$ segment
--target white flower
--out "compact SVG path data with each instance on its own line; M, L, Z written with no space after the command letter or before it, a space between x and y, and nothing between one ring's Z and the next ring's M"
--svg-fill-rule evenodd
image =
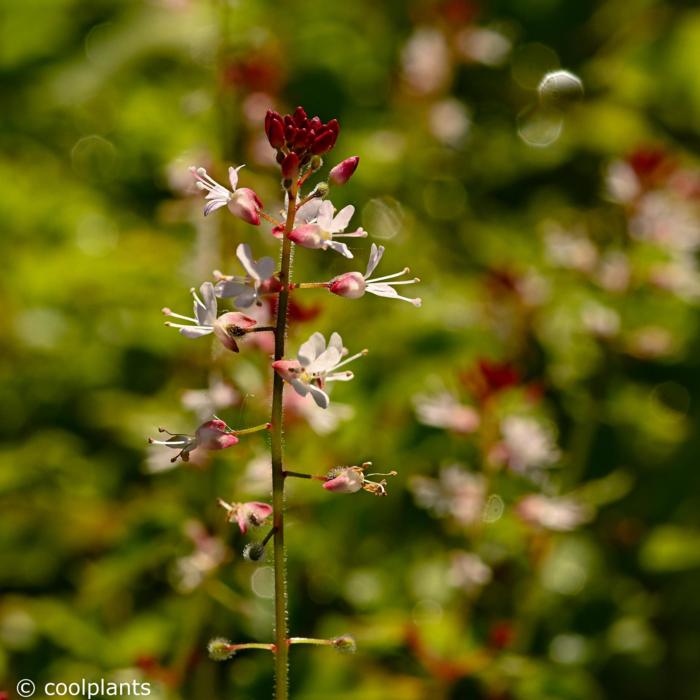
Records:
M501 421L501 430L510 466L516 471L523 472L529 469L550 465L559 459L560 453L554 442L553 436L550 430L533 418L520 416L510 416Z
M311 394L316 404L322 408L327 408L329 404L329 398L325 390L326 383L333 381L350 381L354 376L351 371L337 372L339 368L368 353L366 350L344 359L348 352L343 346L341 336L334 332L331 336L327 347L324 336L316 331L299 349L296 360L280 360L273 362L272 366L283 379L292 385L296 392L303 396Z
M328 250L333 250L348 258L353 258L352 254L345 243L333 239L341 237L366 237L367 233L361 228L353 232L343 233L354 213L354 207L350 204L334 215L334 207L330 201L324 200L319 207L316 218L293 229L289 234L289 239L305 248Z
M191 167L190 170L196 180L197 188L208 193L205 198L208 202L204 210L205 216L226 205L231 213L250 224L257 225L261 222L259 212L264 206L256 193L251 188L238 188L238 171L245 166L241 165L237 168L229 167L228 171L231 191L221 185L211 178L204 168Z
M166 322L167 326L177 328L180 334L188 338L197 338L214 333L219 341L227 348L238 353L236 338L242 337L253 327L258 324L256 320L239 312L227 312L217 318L217 302L214 287L210 282L204 282L200 288L201 298L194 289L190 290L194 300L194 317L189 317L175 313L167 307L162 309L164 315L189 322L185 324Z
M254 260L249 244L241 243L236 250L236 255L247 274L245 277L237 276L227 276L217 272L214 273L218 280L214 288L216 296L222 298L233 298L235 305L239 308L247 308L259 301L261 294L267 291L274 291L274 282L273 277L276 266L274 259L268 256L263 257L258 261Z
M393 286L419 283L419 278L407 280L387 282L387 281L405 274L409 272L409 268L405 268L400 272L372 279L370 277L378 265L386 248L372 243L370 255L366 271L364 275L358 272L350 272L335 277L329 284L329 291L337 295L353 299L361 297L366 292L379 296L404 300L418 307L422 303L420 298L409 298L399 295Z
M414 397L414 404L417 417L420 422L433 427L444 428L459 433L472 433L479 427L480 419L478 412L470 406L460 404L452 394L446 391L433 396L427 395L418 395Z

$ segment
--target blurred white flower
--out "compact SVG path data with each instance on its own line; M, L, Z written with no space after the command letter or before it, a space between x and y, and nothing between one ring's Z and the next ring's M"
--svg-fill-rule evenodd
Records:
M466 552L456 552L452 555L451 564L448 574L448 581L450 585L470 591L472 591L482 587L490 582L492 578L492 570L478 555Z
M469 525L481 520L485 503L486 489L486 481L482 475L469 472L457 464L441 469L438 479L434 479L426 477L416 477L411 480L410 486L417 504L421 507L428 509L438 517L450 516L463 525Z
M420 394L415 396L413 400L417 418L423 424L466 434L471 433L478 429L480 422L480 418L478 412L470 406L460 404L456 398L450 393L445 391L435 395Z
M410 89L417 93L425 95L437 91L447 83L451 72L449 49L443 33L436 29L430 28L418 28L406 43L401 53L402 71L403 77Z
M296 414L308 422L309 426L319 435L326 435L336 431L342 422L349 420L354 416L354 408L350 405L335 402L331 404L325 410L319 407L311 395L302 396L295 392L284 392L284 410Z
M516 509L521 518L527 522L538 525L544 528L557 531L570 531L591 519L592 515L586 507L570 498L552 498L539 494L532 494L521 499L517 505Z
M460 31L456 38L456 47L465 60L479 63L489 66L497 66L503 64L507 59L512 47L511 41L498 31L492 29L479 27L466 27Z
M651 272L651 281L657 286L669 291L685 301L692 302L700 300L700 274L694 254L681 252L672 256L672 259L665 263L654 267Z
M468 110L463 103L454 98L447 98L436 103L430 108L429 117L429 128L435 138L446 145L457 146L461 144L471 128L471 121Z
M610 164L607 170L605 179L607 192L611 199L619 203L626 204L631 202L637 198L641 192L641 185L634 170L630 164L624 161L617 160Z
M197 588L209 574L220 566L227 559L227 550L224 544L220 539L209 534L203 525L199 521L191 520L185 523L183 527L184 533L196 546L193 552L176 560L173 579L176 589L184 593L190 592Z
M614 250L606 252L602 257L597 270L596 277L599 284L608 291L613 292L623 292L628 288L631 277L630 263L626 255L620 251Z
M556 446L551 430L534 418L514 415L506 417L501 423L501 431L509 465L514 471L525 472L534 468L551 465L560 458L560 452Z
M210 379L208 389L200 390L188 390L183 393L181 400L183 407L195 413L199 419L203 421L210 416L216 414L223 409L233 406L240 398L238 392L230 385L223 381L220 377L213 375Z
M563 230L557 227L550 227L549 231L545 236L545 245L548 258L554 265L567 269L573 269L589 273L595 265L598 257L597 249L589 239L580 233L575 234Z
M585 328L594 335L603 338L610 338L615 336L619 332L620 326L620 318L618 313L614 310L595 302L592 302L585 305L581 314L582 321Z
M638 203L636 211L630 220L630 233L633 237L643 240L649 240L670 249L678 251L696 251L700 245L700 213L695 203L678 197L667 191L654 190L643 196Z

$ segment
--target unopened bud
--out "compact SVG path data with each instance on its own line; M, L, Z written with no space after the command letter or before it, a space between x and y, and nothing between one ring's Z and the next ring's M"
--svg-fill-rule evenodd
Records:
M356 170L359 163L359 156L354 156L344 160L331 169L329 177L332 182L338 185L344 184L349 180Z
M232 645L230 641L223 638L215 638L210 640L207 646L208 652L211 659L217 661L224 661L230 659L236 652L232 649Z
M321 168L323 164L323 159L319 156L315 155L317 156L313 156L310 160L310 166L312 171L315 171Z
M249 543L244 547L243 552L243 556L245 560L252 561L259 561L264 556L265 548L261 543Z
M271 146L276 149L281 148L284 144L284 124L280 115L276 112L268 110L265 119L265 129L268 140Z
M292 152L285 157L281 165L282 175L284 179L292 179L297 178L299 166L299 158L297 154Z
M350 635L343 635L331 640L332 644L335 649L342 653L351 654L357 652L357 645L355 639Z
M322 198L326 196L329 190L329 186L327 182L319 182L310 194L310 197L317 198Z

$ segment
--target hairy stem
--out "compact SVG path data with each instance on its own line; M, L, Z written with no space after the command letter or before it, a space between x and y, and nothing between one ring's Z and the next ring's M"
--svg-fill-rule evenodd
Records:
M288 694L287 598L286 583L286 566L284 544L284 488L283 447L283 378L274 372L272 408L271 415L271 451L273 502L274 552L273 556L275 591L275 637L276 651L275 660L276 700L287 700ZM279 295L275 334L275 360L283 359L285 351L292 251L292 243L288 236L293 227L296 210L297 187L294 183L289 191L287 217L282 241L281 266L279 277L282 287Z

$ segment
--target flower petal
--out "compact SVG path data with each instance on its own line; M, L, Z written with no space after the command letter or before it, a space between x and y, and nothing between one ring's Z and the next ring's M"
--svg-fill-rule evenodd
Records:
M307 341L300 346L297 357L300 363L303 367L307 367L309 365L326 349L326 344L324 336L319 332L315 332Z
M329 347L307 366L307 370L311 372L325 372L330 370L340 362L341 357L341 353L336 347Z
M214 211L224 206L228 203L228 199L222 198L212 199L204 208L204 216L208 216L210 214Z
M330 228L323 227L330 232L333 233L344 231L348 225L354 213L355 209L353 205L348 205L341 209L333 219Z
M374 243L371 244L371 250L365 275L365 279L369 278L374 271L378 265L382 257L385 250L384 246L378 246Z
M247 274L254 280L258 280L258 274L255 266L255 262L250 245L246 243L240 243L236 249L236 255Z
M295 220L295 227L302 224L310 223L316 219L319 213L320 208L323 202L323 200L319 198L314 198L299 207L296 213Z
M217 302L214 288L211 282L204 282L200 287L200 291L201 299L204 305L202 306L198 303L195 304L195 309L196 317L200 325L212 325L216 319L217 311Z
M231 188L234 193L237 188L238 182L238 171L246 165L242 165L235 168L230 166L228 170L229 177L229 181L231 185Z
M235 298L244 293L251 291L251 286L241 281L242 278L235 278L231 280L220 280L215 286L215 292L218 297L223 298Z
M340 242L336 241L329 241L325 243L325 249L331 249L349 259L352 259L354 256L345 243Z
M308 385L309 392L310 392L315 402L320 408L327 409L330 403L328 395L322 390L314 385Z
M196 338L204 336L212 333L214 328L208 327L202 327L192 326L194 327L180 328L178 329L180 334L188 338Z
M328 200L324 200L320 205L317 217L317 224L324 230L330 232L333 220L333 216L334 208L332 203Z

